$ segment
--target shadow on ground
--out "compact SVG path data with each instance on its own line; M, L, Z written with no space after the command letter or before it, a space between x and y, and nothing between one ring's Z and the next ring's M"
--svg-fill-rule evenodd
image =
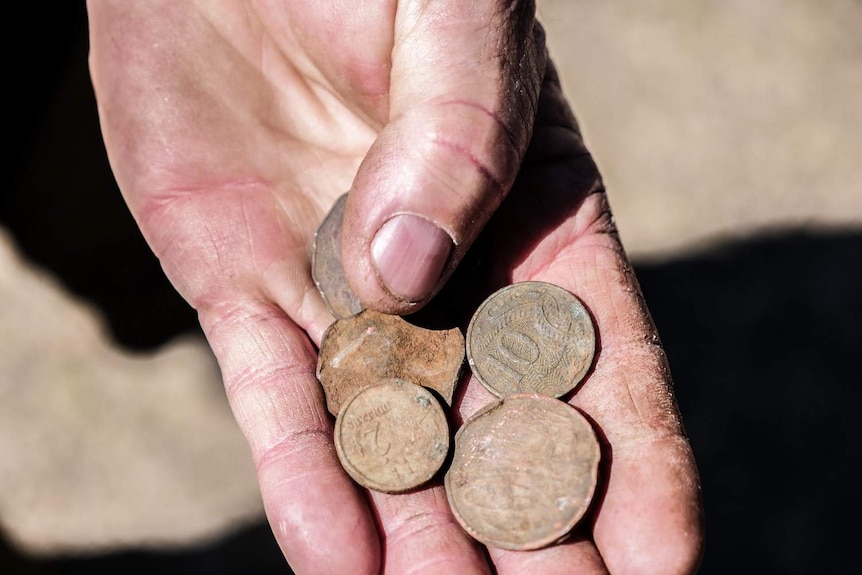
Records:
M0 573L7 575L66 575L83 574L94 575L123 573L132 574L144 574L157 573L167 575L210 575L271 574L288 575L292 573L287 566L271 534L268 525L263 524L245 529L210 545L162 553L147 551L127 551L92 557L67 557L48 560L36 560L22 556L0 540Z
M854 530L846 529L862 511L858 480L862 464L862 431L857 420L862 401L859 368L862 346L862 230L843 233L786 232L737 242L677 261L635 266L669 356L680 405L701 472L706 505L707 549L702 573L750 572L795 574L837 571L854 559Z
M838 231L780 230L732 241L669 261L637 262L635 266L670 359L678 397L702 475L707 517L707 548L701 574L743 572L796 574L837 571L855 562L855 521L862 512L858 483L862 430L856 417L862 403L859 362L862 357L862 229ZM69 2L66 15L42 33L64 46L58 52L44 51L44 61L15 62L14 75L36 67L40 72L28 90L15 94L18 113L11 125L11 137L22 143L14 150L11 189L0 198L0 223L10 229L27 258L57 275L70 291L95 303L105 312L117 343L136 349L152 348L183 332L198 330L195 315L167 283L122 203L105 160L84 59L86 40L69 22L84 26L82 6ZM266 525L258 525L205 547L169 553L127 552L106 556L34 560L0 542L0 571L6 575L127 572L196 573L285 573L286 567Z

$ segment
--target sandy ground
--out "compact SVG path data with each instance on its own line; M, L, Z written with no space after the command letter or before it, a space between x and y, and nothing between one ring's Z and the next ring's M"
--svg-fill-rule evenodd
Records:
M851 477L858 477L860 436L853 406L862 405L853 358L862 345L859 266L862 242L862 1L662 0L653 3L546 0L538 2L549 44L587 141L604 176L623 241L632 257L671 359L681 405L704 478L709 538L703 573L724 572L745 563L758 572L805 573L850 559L850 536L837 528L838 518L862 511ZM86 67L86 33L82 7L70 5L53 23L40 23L40 37L53 39L57 50L40 60L13 66L23 88L15 97L11 183L0 204L0 336L0 486L0 571L53 573L75 568L112 571L132 565L172 572L194 572L217 563L221 572L277 572L284 567L264 525L248 452L224 402L217 375L191 311L168 286L119 199L101 147Z
M565 86L593 153L605 178L622 236L631 256L666 255L721 236L740 236L755 230L789 225L828 226L862 223L862 179L860 170L862 122L862 3L850 0L815 3L803 0L721 1L691 2L672 0L648 3L547 0L539 3L539 13L547 28L551 54L559 63Z

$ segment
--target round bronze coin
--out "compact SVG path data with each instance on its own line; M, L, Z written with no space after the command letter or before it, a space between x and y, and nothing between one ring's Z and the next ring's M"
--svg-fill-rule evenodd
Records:
M344 470L359 484L373 490L390 493L403 492L420 486L430 480L440 469L449 452L450 433L445 413L436 398L427 389L402 379L392 379L367 388L357 393L343 406L336 419L335 428L335 447Z
M512 550L528 550L544 547L563 539L584 515L593 496L597 480L600 451L596 436L589 422L577 410L561 400L534 394L521 394L497 400L468 419L456 434L453 460L445 478L447 496L454 515L467 533L485 545Z
M558 398L575 388L591 367L595 349L595 330L590 315L581 301L565 289L550 283L531 281L512 284L495 292L482 303L472 317L466 333L466 356L474 375L486 388L499 397L520 393L535 393Z
M362 310L363 306L350 288L343 271L341 252L341 226L344 208L347 198L347 194L343 194L334 204L316 232L313 243L311 272L313 280L331 313L338 318L344 318L349 317Z

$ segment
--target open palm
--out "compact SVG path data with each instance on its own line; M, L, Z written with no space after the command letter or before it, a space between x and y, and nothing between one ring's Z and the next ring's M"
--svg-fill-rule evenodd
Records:
M561 93L529 6L503 10L492 3L384 3L349 12L337 2L138 2L90 0L91 70L111 166L136 221L175 287L195 309L220 365L231 406L252 448L268 518L281 548L296 573L691 573L697 564L702 536L697 471L674 401L664 355L613 225L600 180ZM407 494L364 493L341 470L332 443L332 427L315 374L318 344L331 318L309 275L311 239L325 212L346 191L351 190L344 221L345 273L366 305L397 314L420 309L439 291L458 263L483 266L482 283L467 282L473 302L506 283L534 279L555 283L580 296L594 316L601 343L594 370L570 401L592 417L604 442L604 486L590 519L567 544L528 553L483 548L464 534L452 517L440 484ZM374 234L397 214L408 214L409 226L390 234L396 246L414 242L424 258L402 253L375 261ZM482 387L470 381L460 406L462 418L491 399ZM387 282L387 270L412 268L410 275ZM426 237L435 245L422 252Z

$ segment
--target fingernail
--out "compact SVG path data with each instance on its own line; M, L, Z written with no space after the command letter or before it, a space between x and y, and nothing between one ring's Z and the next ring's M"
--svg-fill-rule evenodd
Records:
M397 298L410 302L418 302L427 296L435 286L451 253L453 244L449 235L430 221L414 215L405 214L396 216L386 222L375 235L371 245L372 259L379 277L385 288Z

